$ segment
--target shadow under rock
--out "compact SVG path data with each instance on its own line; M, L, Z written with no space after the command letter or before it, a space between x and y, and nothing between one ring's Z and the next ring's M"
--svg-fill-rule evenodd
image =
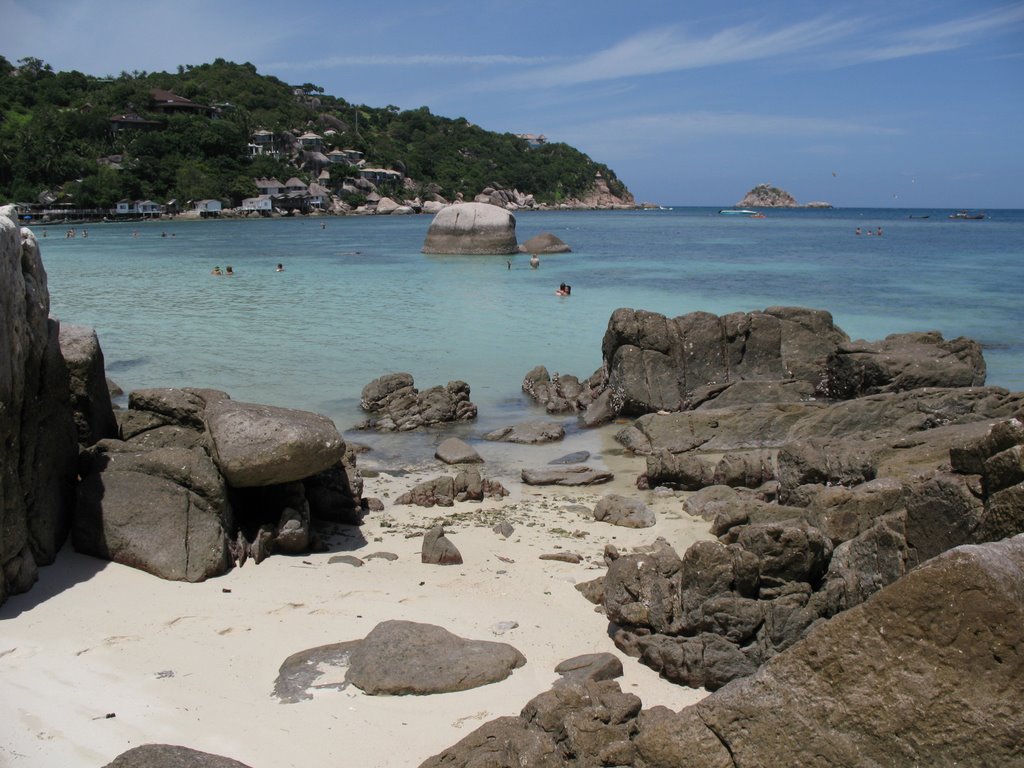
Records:
M17 617L64 591L89 580L108 565L108 561L75 552L69 541L64 545L51 565L40 567L38 581L25 593L9 596L5 604L0 607L0 621Z

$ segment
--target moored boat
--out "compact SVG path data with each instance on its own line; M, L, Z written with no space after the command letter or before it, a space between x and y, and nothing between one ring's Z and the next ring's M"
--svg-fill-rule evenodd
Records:
M976 220L982 220L986 218L985 213L980 213L972 214L965 210L960 210L948 215L948 218L953 219Z
M756 211L748 209L721 209L718 214L727 215L738 215L760 217L764 217L764 215Z

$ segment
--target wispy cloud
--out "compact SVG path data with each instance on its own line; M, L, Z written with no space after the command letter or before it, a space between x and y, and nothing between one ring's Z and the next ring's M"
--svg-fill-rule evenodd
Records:
M882 61L953 50L971 45L992 34L1007 31L1014 26L1024 22L1024 4L1017 4L982 13L914 29L896 32L879 40L879 44L870 48L852 50L840 55L836 62L850 64L862 62Z
M850 34L854 22L823 17L816 20L802 22L767 32L760 31L763 25L747 24L724 29L703 39L687 35L680 26L647 31L630 37L608 48L575 61L503 79L503 84L511 86L566 86L610 79L650 75L777 57L818 48Z
M527 66L542 65L557 61L557 57L531 57L497 54L474 55L468 54L428 54L378 55L361 55L329 56L313 60L269 62L263 66L273 70L303 70L348 67L452 67L475 66Z

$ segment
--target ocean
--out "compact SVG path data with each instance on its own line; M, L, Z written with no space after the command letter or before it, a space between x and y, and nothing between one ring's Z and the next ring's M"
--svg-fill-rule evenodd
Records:
M524 212L516 215L519 242L542 232L553 232L572 248L572 253L541 256L540 268L530 269L528 253L511 256L438 256L421 254L430 216L349 217L93 224L68 240L65 225L35 227L48 277L52 314L65 323L93 326L99 334L109 376L125 389L195 386L226 390L235 399L311 410L330 416L343 432L364 418L357 404L362 386L385 373L409 371L420 389L458 379L468 382L481 416L461 431L471 437L498 426L544 415L519 390L524 374L536 365L585 378L601 366L601 340L611 314L618 307L640 308L675 316L699 310L721 314L790 304L826 309L852 338L878 339L895 332L940 330L946 338L970 336L984 345L989 384L1024 390L1024 210L988 210L986 220L950 220L948 210L856 209L769 211L764 219L720 216L717 208L676 208L659 210ZM212 277L212 267L231 265L234 277ZM572 285L570 298L554 295L562 282ZM857 227L883 235L854 234Z

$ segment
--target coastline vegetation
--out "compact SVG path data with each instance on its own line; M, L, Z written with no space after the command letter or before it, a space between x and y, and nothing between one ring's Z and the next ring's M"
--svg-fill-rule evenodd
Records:
M270 177L316 182L319 169L293 152L253 153L253 135L261 130L294 142L295 132L313 132L322 137L321 154L344 149L362 153L366 166L400 171L402 181L384 181L380 192L470 198L491 184L532 194L538 202L557 203L586 194L599 172L615 195L626 190L612 170L565 143L543 143L537 146L513 134L487 131L464 119L436 116L426 106L409 110L353 104L311 83L296 86L257 72L255 66L218 59L211 64L178 67L177 72L125 72L101 79L75 71L57 72L41 60L29 57L13 64L0 55L0 199L15 202L62 203L80 208L111 208L120 200L186 201L213 198L235 206L258 193L255 178ZM157 89L188 101L189 107L169 109L153 100ZM331 165L332 187L338 193L343 176Z

